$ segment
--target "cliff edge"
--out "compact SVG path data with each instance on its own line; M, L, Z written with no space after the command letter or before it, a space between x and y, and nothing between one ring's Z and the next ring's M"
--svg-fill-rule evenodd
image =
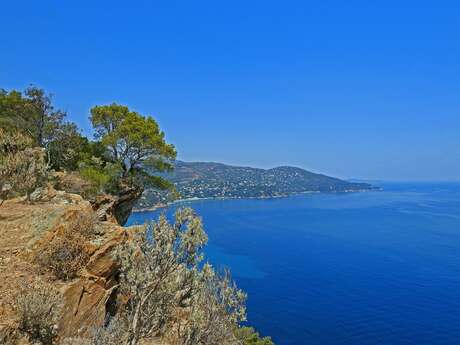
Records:
M54 190L51 186L39 191L30 197L34 202L27 202L22 198L5 201L0 208L0 344L2 334L7 334L9 329L15 329L18 321L15 312L16 294L25 286L29 286L39 279L55 286L62 298L63 306L57 332L60 338L80 336L103 324L109 314L114 312L116 295L118 263L113 260L111 253L116 247L131 238L140 227L123 228L117 224L113 217L102 217L100 209L95 211L90 203L78 195ZM70 279L60 279L48 272L43 272L36 263L36 258L42 254L47 244L55 243L63 237L70 224L77 224L89 219L93 222L92 236L82 243L87 254L83 267Z

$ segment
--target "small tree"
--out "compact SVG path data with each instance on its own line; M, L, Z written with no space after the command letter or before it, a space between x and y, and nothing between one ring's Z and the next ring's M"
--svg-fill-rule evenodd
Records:
M150 241L144 236L140 237L135 245L129 245L119 252L119 257L122 264L122 289L130 298L127 312L128 328L130 336L129 345L136 345L139 339L151 336L161 332L171 319L174 309L187 298L187 294L181 295L180 291L188 291L193 288L193 280L190 271L196 270L201 259L200 250L207 241L207 237L202 228L201 221L189 208L177 212L175 225L169 224L163 215L158 222L151 225L149 233L153 236Z
M65 122L56 128L53 135L53 139L47 143L46 147L48 159L52 168L58 170L74 171L78 169L78 163L93 154L91 144L87 139L81 135L76 124L69 122Z
M55 131L61 126L66 115L63 111L55 109L52 103L52 95L47 95L44 90L34 86L30 86L23 93L13 90L9 92L1 89L0 96L0 123L4 126L23 131L29 135L37 146L46 147L48 143L53 140Z
M64 111L55 109L52 103L52 95L46 94L44 90L34 86L31 86L26 89L24 93L26 97L27 104L29 111L25 120L28 122L30 131L33 133L33 138L37 141L38 146L45 147L54 140L55 133L63 123L66 114Z
M31 109L26 99L21 92L14 90L9 92L3 89L0 89L0 127L4 129L13 130L22 130L32 138L33 136L33 132L30 124L28 120L30 117L30 113Z
M45 148L49 165L54 169L59 170L75 170L77 163L80 158L80 152L86 148L85 143L86 139L82 137L77 127L74 123L65 121L66 113L63 111L55 108L52 102L52 95L46 93L44 90L34 86L30 86L23 92L13 90L9 92L0 89L0 127L15 132L20 132L31 138L33 146Z
M147 186L166 190L172 186L169 182L160 177L151 175L150 173L167 171L173 168L171 161L177 156L173 145L166 143L163 133L154 119L150 117L145 117L136 112L130 111L128 107L116 104L92 107L90 119L96 132L95 136L106 147L109 160L119 163L121 170L121 177L122 181L132 187L142 190Z

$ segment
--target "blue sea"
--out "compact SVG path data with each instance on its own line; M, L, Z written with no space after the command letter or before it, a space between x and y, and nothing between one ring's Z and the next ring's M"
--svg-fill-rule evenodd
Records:
M248 293L248 323L256 328L264 335L270 335L277 345L394 345L456 345L460 344L460 184L436 183L396 183L382 185L384 191L336 194L313 194L276 199L254 200L209 200L189 202L173 206L167 212L171 212L178 206L192 206L202 217L210 240L206 251L208 259L217 267L230 267L237 284ZM157 218L160 211L132 214L130 224Z

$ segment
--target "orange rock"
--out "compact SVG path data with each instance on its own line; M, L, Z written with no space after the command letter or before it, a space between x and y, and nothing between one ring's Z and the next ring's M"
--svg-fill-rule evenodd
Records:
M117 246L131 239L133 232L140 228L124 228L113 222L97 220L95 233L84 244L90 254L89 260L76 278L70 282L59 281L48 273L42 275L32 260L43 244L49 243L65 233L67 225L76 220L83 214L95 214L91 204L77 195L56 191L43 191L47 200L34 203L26 203L20 199L6 201L0 208L0 324L15 322L15 315L11 297L21 284L26 280L32 281L38 278L52 282L62 293L64 304L58 330L61 338L85 335L93 328L102 325L109 312L114 313L116 300L123 300L117 293L117 280L119 265L114 258L113 253Z

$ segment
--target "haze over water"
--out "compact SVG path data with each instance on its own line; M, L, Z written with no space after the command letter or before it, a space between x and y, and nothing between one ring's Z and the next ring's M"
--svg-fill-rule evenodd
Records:
M248 322L265 335L271 335L277 345L311 344L316 345L371 345L379 344L458 345L460 337L460 184L449 183L435 184L383 184L384 191L346 194L315 194L268 200L207 200L179 204L193 207L202 217L210 239L206 252L213 265L229 267L238 285L248 293ZM143 222L158 217L159 211L132 214L130 224ZM179 205L175 205L168 210L169 215Z

